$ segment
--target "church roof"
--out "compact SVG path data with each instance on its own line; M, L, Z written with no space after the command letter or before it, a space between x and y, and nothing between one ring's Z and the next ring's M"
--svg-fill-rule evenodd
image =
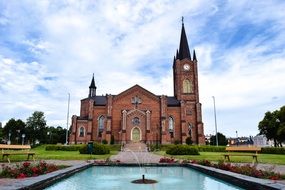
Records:
M179 57L177 57L181 60L185 58L187 58L191 60L191 55L189 49L188 43L185 30L184 25L184 23L182 23L181 37L180 40L179 53Z
M96 107L97 106L105 106L107 103L107 97L105 96L96 96L91 98L94 99Z
M105 96L96 96L92 97L89 97L94 100L95 104L95 106L106 106L107 104L107 97ZM178 100L174 97L167 97L167 106L172 107L180 106L180 101ZM159 97L161 96L156 96Z
M172 107L180 106L180 101L178 100L174 97L167 97L167 106Z

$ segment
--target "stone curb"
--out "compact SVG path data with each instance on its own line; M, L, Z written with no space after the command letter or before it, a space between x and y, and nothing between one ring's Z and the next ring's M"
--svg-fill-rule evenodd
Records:
M12 182L13 183L1 185L0 189L11 190L39 190L49 186L50 185L62 179L70 176L77 172L85 169L93 165L90 163L82 163L84 164L80 164L73 166L71 166L67 168L50 173L43 175L35 177L26 178L17 180Z
M273 180L261 179L248 176L240 174L215 168L200 165L194 164L184 164L187 166L194 169L216 178L221 179L225 181L243 188L247 189L270 190L285 190L285 185L277 182Z

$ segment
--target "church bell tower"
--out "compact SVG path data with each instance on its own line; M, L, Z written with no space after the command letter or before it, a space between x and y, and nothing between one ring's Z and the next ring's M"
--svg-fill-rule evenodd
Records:
M185 141L188 136L196 144L204 144L205 140L202 119L201 108L201 104L199 101L198 76L197 59L195 50L193 50L193 58L190 52L186 34L184 24L182 18L182 25L180 41L179 48L176 52L176 56L174 56L173 65L174 92L175 98L180 101L181 107L181 116L180 114L182 133L182 142L186 142Z

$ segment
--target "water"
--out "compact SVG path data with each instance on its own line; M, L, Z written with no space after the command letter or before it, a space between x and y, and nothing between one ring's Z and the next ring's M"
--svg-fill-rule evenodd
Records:
M189 168L183 167L147 167L143 168L146 179L153 179L159 182L155 184L134 184L130 182L136 179L140 179L142 175L140 167L101 166L96 166L87 169L61 181L45 189L52 190L58 189L61 190L91 190L139 190L163 190L167 189L180 190L235 190L243 189L216 179L194 170Z

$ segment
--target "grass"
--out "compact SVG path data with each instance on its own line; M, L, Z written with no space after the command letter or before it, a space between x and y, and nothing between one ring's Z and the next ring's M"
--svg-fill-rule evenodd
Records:
M169 157L173 157L177 159L188 160L203 160L214 161L218 162L220 160L224 160L224 157L222 152L200 152L200 155L183 155L175 156L166 154L165 151L159 151L154 153L156 154ZM285 155L271 154L258 154L258 156L257 158L259 163L276 164L285 165ZM232 156L231 158L230 156L231 162L242 163L251 163L253 160L254 159L250 156ZM246 154L251 155L250 153L235 153L235 154L239 155L244 155Z
M111 151L111 153L110 154L102 155L94 155L80 154L79 151L46 151L45 148L46 145L42 145L32 149L35 153L35 159L38 160L81 160L100 159L106 159L110 157L112 155L114 155L118 153L118 151ZM11 161L11 162L22 161L26 160L27 159L27 155L11 155L9 157ZM8 162L5 160L1 160L1 162Z

